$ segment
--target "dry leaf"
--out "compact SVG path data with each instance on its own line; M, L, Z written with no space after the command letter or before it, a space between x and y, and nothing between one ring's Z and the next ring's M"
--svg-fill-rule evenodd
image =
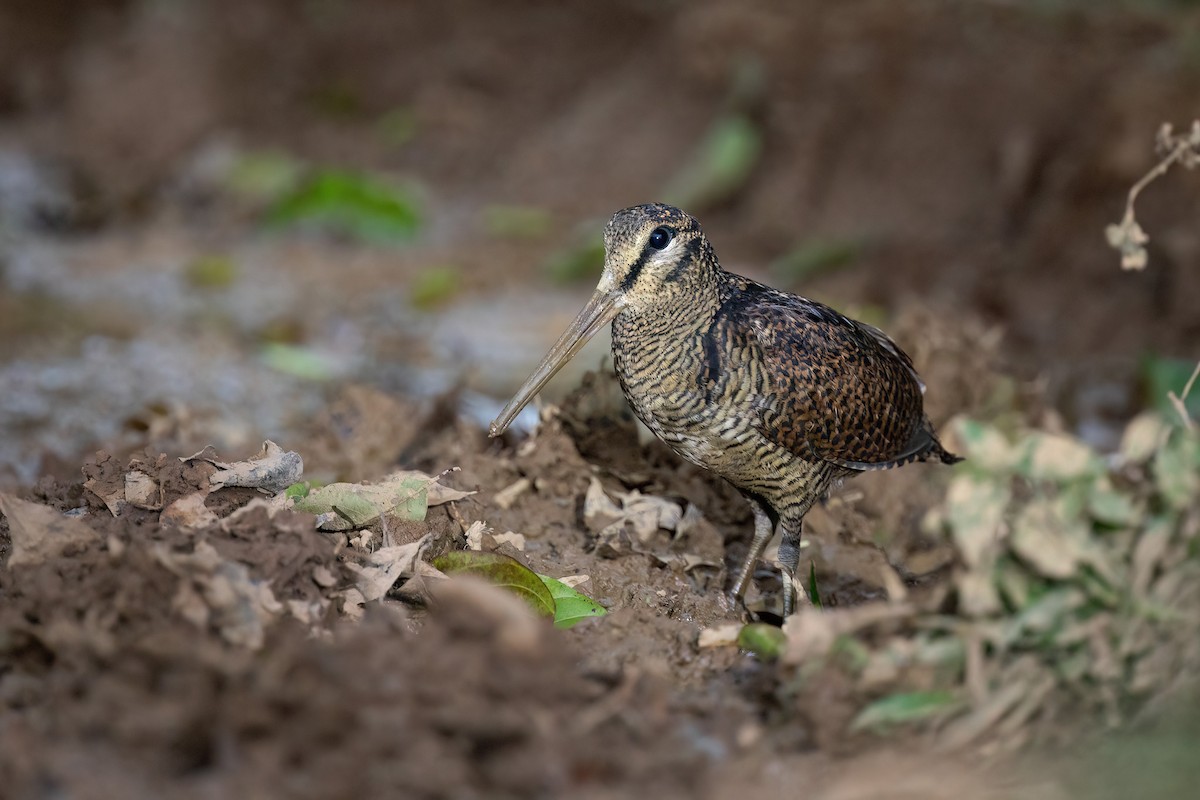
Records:
M81 546L100 539L100 535L78 519L68 517L50 507L22 500L4 493L0 493L0 511L8 520L12 549L7 562L8 567L38 564L58 557L70 546Z
M329 588L335 585L337 581L331 570L327 567L323 565L319 565L313 569L313 581L319 586L323 588Z
M498 544L508 544L520 551L524 551L526 540L523 534L507 531L507 532L493 535L494 541Z
M381 548L369 555L369 565L365 566L347 562L347 567L358 574L357 586L365 602L376 600L386 595L400 578L415 574L420 554L431 538L431 534L426 534L416 541L402 545Z
M598 532L623 519L624 515L620 508L607 496L599 480L593 477L590 482L584 499L584 520L590 530Z
M256 649L262 647L266 626L283 611L283 607L275 598L267 582L252 579L245 565L222 559L210 543L201 541L197 543L192 553L176 553L161 545L155 547L154 554L157 560L182 580L173 602L174 608L192 623L202 626L210 624L231 644Z
M263 443L262 450L255 456L248 460L227 464L211 461L219 469L210 478L210 485L215 489L227 487L257 488L274 495L297 482L303 473L303 461L299 454L293 451L285 451L272 441L268 440Z
M452 467L431 478L431 483L428 489L428 505L431 507L460 500L475 494L475 491L468 491L458 490L444 485L440 482L446 475L460 471L460 467ZM413 471L401 471L388 476L386 480L392 481L410 476L420 476L424 473Z
M493 498L493 503L500 508L506 510L510 508L519 496L529 490L532 486L530 479L523 477L496 493Z
M124 480L124 499L136 507L146 510L160 510L163 505L163 495L161 487L151 476L140 470L132 470L126 473Z
M467 529L465 533L467 546L467 549L478 551L482 549L482 535L489 530L483 521L474 521Z
M727 646L735 646L738 640L738 636L743 626L739 623L726 623L704 629L699 633L698 648L707 648Z
M90 478L84 482L83 487L100 498L113 516L117 517L123 509L126 503L124 485L106 487L94 478Z
M389 475L380 482L369 484L336 483L321 487L294 501L296 510L317 515L317 528L326 531L346 531L365 527L372 524L385 514L405 520L419 521L425 518L428 507L461 499L474 493L461 491L443 486L437 481L451 470L432 477L419 471L400 471Z
M164 509L160 517L161 524L180 528L186 530L198 530L218 523L218 518L204 503L208 495L208 491L198 491L180 498L174 501Z
M678 503L663 498L642 494L636 490L618 494L619 506L608 497L598 480L593 478L585 495L584 508L584 519L589 529L599 532L601 541L611 541L618 538L617 529L626 527L631 530L639 541L644 544L650 540L659 529L675 531L683 518L683 509Z

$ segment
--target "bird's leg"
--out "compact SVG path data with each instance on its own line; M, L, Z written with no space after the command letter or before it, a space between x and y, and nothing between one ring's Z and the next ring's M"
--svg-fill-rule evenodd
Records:
M798 601L800 605L811 605L812 601L804 587L797 584L796 575L800 553L802 520L798 520L793 523L785 522L781 529L781 542L779 548L779 560L782 568L783 598L783 614L785 619L793 613Z
M751 544L730 594L735 607L741 604L745 591L757 562L761 556L772 536L778 519L764 502L755 497L746 496L754 513L755 529Z

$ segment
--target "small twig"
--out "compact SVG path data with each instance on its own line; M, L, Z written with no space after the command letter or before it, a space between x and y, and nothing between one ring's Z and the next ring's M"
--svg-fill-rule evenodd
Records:
M1163 123L1156 138L1160 152L1166 150L1168 154L1129 190L1124 215L1120 223L1107 226L1105 233L1110 246L1120 251L1122 268L1128 270L1140 270L1145 268L1148 258L1145 246L1150 240L1135 218L1135 205L1137 198L1149 183L1166 173L1173 164L1180 163L1190 169L1200 163L1200 120L1196 120L1188 133L1176 136L1170 123Z
M1180 416L1185 426L1188 431L1195 431L1196 427L1186 407L1186 401L1200 373L1200 362L1197 362L1196 366L1191 374L1180 395L1176 395L1173 391L1168 391L1168 398Z

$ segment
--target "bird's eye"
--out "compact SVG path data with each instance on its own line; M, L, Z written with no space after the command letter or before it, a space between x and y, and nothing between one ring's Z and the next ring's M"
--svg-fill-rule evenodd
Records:
M657 250L664 250L673 238L673 233L670 229L663 227L658 227L651 232L648 243L651 248Z

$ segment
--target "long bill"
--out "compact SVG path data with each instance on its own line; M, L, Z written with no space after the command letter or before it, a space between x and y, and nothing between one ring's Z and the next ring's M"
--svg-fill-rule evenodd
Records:
M618 293L598 290L575 319L552 347L535 370L520 388L489 427L489 436L495 437L503 433L520 411L569 360L600 330L617 316L621 309Z

